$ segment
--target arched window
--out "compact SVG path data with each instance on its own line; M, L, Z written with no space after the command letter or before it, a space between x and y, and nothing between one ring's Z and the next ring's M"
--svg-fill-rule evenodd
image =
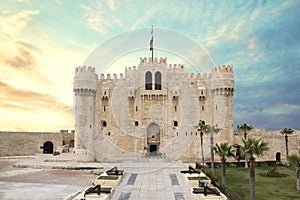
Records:
M158 70L155 74L155 90L161 90L161 74Z
M174 121L174 127L177 127L178 126L178 122L176 121Z
M147 73L146 71L145 80L145 90L152 90L152 74L149 70Z
M106 121L102 121L102 127L106 127L107 126L107 122Z
M278 152L276 154L276 162L281 162L281 154L282 153Z

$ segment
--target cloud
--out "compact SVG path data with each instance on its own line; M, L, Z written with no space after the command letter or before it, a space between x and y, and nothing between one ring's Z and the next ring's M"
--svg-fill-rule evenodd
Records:
M1 92L0 107L1 116L0 125L3 130L16 130L20 129L40 131L41 129L45 131L45 130L54 131L60 129L64 127L68 128L72 128L74 126L73 115L73 111L72 107L65 104L61 102L55 97L49 94L44 94L28 90L16 88L9 85L3 82L0 82L0 94Z
M2 53L0 53L0 62L1 62L6 65L12 67L16 69L31 69L35 67L36 65L36 59L32 52L38 52L39 50L38 48L32 45L22 42L15 42L14 45L16 49L16 52L13 53L16 55L12 56L6 55Z
M0 92L2 96L1 100L0 101L0 107L5 108L6 108L7 105L10 109L14 108L15 111L22 111L26 110L32 112L34 112L34 110L45 110L53 112L54 110L62 112L69 114L69 115L72 114L72 107L58 101L57 98L49 94L43 94L36 92L28 90L15 88L3 82L0 82Z
M24 10L15 14L9 15L11 13L8 11L0 11L0 31L10 36L13 36L17 34L22 31L22 30L28 26L32 19L31 17L40 13L39 10Z
M114 11L115 9L115 4L114 0L106 0L107 4L108 5L110 9Z
M104 8L103 10L102 5L99 1L96 5L88 6L83 4L79 6L85 11L85 14L83 16L86 20L90 27L94 30L101 33L104 33L107 25L109 24L106 24L111 22L106 22L103 16L105 13Z

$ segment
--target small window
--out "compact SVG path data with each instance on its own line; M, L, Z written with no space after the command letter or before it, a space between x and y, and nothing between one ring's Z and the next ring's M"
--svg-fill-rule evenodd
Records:
M201 90L201 95L203 95L203 90Z
M135 127L138 127L139 124L138 121L135 121Z
M178 133L177 131L177 135L178 137Z
M106 106L103 106L103 110L105 113L106 109Z
M186 135L187 137L187 133L186 131Z
M202 105L202 111L204 111L204 105Z
M106 91L104 91L104 95L106 95Z
M138 110L138 106L137 105L135 109L137 113Z
M218 108L217 105L216 105L215 109L217 112Z
M177 110L177 106L175 104L175 108L174 109L176 113Z
M152 90L152 74L149 70L147 73L146 71L145 78L145 90Z
M158 70L155 74L155 90L161 90L161 74Z
M106 127L107 126L107 122L105 121L102 122L102 127Z
M193 133L191 131L191 137Z
M174 127L178 127L178 122L176 121L174 121Z
M108 136L112 135L110 134L112 133L108 132Z
M92 125L90 123L90 128L92 128Z

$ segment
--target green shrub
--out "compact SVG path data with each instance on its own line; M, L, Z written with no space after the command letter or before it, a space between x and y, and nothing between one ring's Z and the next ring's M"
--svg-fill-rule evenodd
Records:
M280 173L277 168L278 167L274 167L270 169L263 173L259 173L260 176L269 177L287 177L287 174Z
M187 177L189 181L190 180L210 180L206 177Z
M118 176L100 176L96 179L101 180L116 180L120 177Z

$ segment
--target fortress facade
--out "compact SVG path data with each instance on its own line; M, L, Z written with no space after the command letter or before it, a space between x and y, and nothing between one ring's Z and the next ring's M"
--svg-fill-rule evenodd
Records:
M117 75L97 75L94 68L88 67L78 67L75 71L74 87L75 99L74 113L75 117L75 131L61 130L57 132L22 132L0 131L0 156L9 156L32 155L39 153L50 154L57 152L72 152L75 160L82 161L118 162L127 160L142 161L156 159L162 159L166 161L179 160L193 162L201 159L200 144L200 133L196 130L200 119L211 125L216 125L223 130L214 135L214 143L227 141L231 144L242 144L243 132L233 131L233 109L232 98L234 91L234 76L232 66L214 67L209 74L186 74L182 65L167 65L167 59L151 59L141 58L139 66L125 69L125 74ZM257 160L279 161L286 162L285 138L278 130L267 130L263 128L254 128L248 133L248 137L261 138L269 144L270 150ZM295 154L300 156L300 130L295 130L288 140L289 154ZM204 134L203 138L205 161L210 162L210 134ZM216 156L216 161L220 160Z
M114 162L129 160L140 160L157 157L167 160L195 161L200 159L200 133L196 130L200 119L209 125L214 125L222 130L214 134L215 142L224 141L233 142L233 106L232 99L234 92L234 75L232 66L213 67L209 74L186 74L182 64L167 64L167 58L140 58L140 63L136 66L125 68L125 74L113 75L96 74L95 68L82 66L76 68L74 82L75 104L74 108L75 122L75 135L74 158L78 161L91 161ZM208 155L210 151L210 137L204 134L204 154Z

